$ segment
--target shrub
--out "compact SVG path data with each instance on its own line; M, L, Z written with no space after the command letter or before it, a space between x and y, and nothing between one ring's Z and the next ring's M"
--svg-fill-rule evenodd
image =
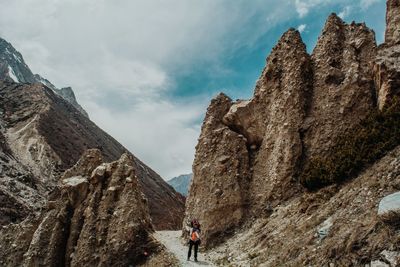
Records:
M377 110L373 111L363 120L352 129L337 138L329 156L325 158L315 158L310 161L301 173L299 178L301 183L310 190L315 190L328 185L345 181L353 177L366 167L382 157L397 146L400 145L400 100L394 99L391 105L385 108L381 111Z

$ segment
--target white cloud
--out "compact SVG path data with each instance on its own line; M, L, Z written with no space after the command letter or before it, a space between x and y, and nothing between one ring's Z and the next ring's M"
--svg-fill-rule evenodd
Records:
M379 2L383 2L383 0L361 0L360 3L361 8L366 9L370 7L372 5Z
M326 3L330 1L316 0L296 0L295 3L296 10L300 18L302 18L306 16L312 8L319 5L323 3L325 4Z
M303 33L307 27L307 25L306 24L302 24L297 27L299 28L297 28L300 33Z
M249 0L201 0L120 0L116 1L106 0L0 0L0 36L11 42L22 54L33 71L47 78L57 86L72 86L78 99L94 121L123 143L129 149L165 177L190 171L194 148L199 132L199 123L209 100L203 97L200 102L189 100L183 104L168 96L175 83L176 75L202 64L217 72L229 72L218 65L224 58L228 58L240 47L254 45L261 36L280 23L285 23L297 15L304 18L314 8L331 3L333 0L296 0L293 6L293 0L253 0L250 5ZM377 0L360 0L366 5L370 5ZM304 31L308 26L299 25L299 30ZM343 3L350 0L337 0Z
M351 6L345 6L342 10L338 15L341 19L345 19L350 15L352 8Z
M344 17L348 16L350 12L352 7L356 7L354 6L360 7L364 10L368 8L372 5L379 2L383 2L385 0L358 0L360 1L341 0L295 0L295 5L296 11L300 18L302 18L308 15L312 9L319 8L323 6L331 5L336 4L346 5L342 11L339 13L343 15L343 17Z
M101 127L105 130L110 133L125 146L131 150L137 157L143 160L157 172L163 175L164 178L171 178L183 173L190 173L200 126L196 121L202 115L208 104L207 97L199 101L188 103L174 103L166 101L161 98L148 98L142 100L131 109L123 112L114 112L99 105L94 102L83 102L92 118Z
M243 45L252 45L257 39L277 23L289 19L288 10L294 14L294 8L290 9L290 0L278 3L272 0L266 5L264 0L255 0L250 6L246 0L237 0L234 5L230 0L215 1L211 0L198 1L176 0L165 1L131 0L110 1L106 0L20 0L16 1L0 0L0 36L11 42L22 54L33 71L47 78L57 86L72 86L77 96L78 100L97 124L106 130L135 154L165 177L190 172L195 146L199 132L199 124L206 109L208 98L197 103L189 99L187 104L181 104L166 96L174 83L174 77L176 73L184 72L195 64L206 63L217 71L228 71L219 68L217 63L228 53ZM259 18L259 23L254 23L254 18Z

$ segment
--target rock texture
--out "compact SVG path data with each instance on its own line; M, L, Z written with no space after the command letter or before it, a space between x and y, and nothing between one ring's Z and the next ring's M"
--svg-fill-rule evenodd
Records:
M256 109L265 111L263 113L257 112L260 120L264 122L263 139L254 157L251 186L252 205L256 213L268 210L269 206L278 199L284 199L293 193L296 189L293 178L302 153L302 142L300 132L306 113L307 101L312 89L310 80L312 76L311 67L311 61L304 44L298 31L291 29L283 35L267 60L267 64L256 86L254 99L258 99L258 104L255 103ZM268 176L268 183L264 181Z
M374 69L376 89L378 97L377 101L380 109L383 109L386 105L390 104L393 98L400 95L400 64L399 60L400 50L400 1L396 0L387 1L387 9L386 20L387 24L385 36L385 43L379 47L378 54L374 63Z
M377 57L375 61L374 70L376 87L378 97L377 99L378 105L381 110L386 106L391 103L395 96L399 97L400 93L400 64L398 60L400 53L400 45L388 46L384 44L379 48Z
M327 154L334 143L334 137L346 131L367 115L374 107L374 82L372 78L370 64L375 59L376 51L375 33L363 24L353 23L347 26L337 15L332 14L328 19L312 54L313 68L313 95L311 99L306 123L304 125L304 136L305 160L314 157L322 157Z
M192 181L186 205L185 223L190 222L193 218L197 218L202 224L204 237L202 241L204 245L219 240L219 236L226 236L230 231L240 224L246 212L246 208L247 188L249 176L249 166L248 161L249 157L246 145L246 140L244 136L230 130L227 126L222 123L223 116L230 108L232 104L230 99L224 94L220 94L217 98L213 99L207 113L202 127L202 131L196 151L195 159L193 167L193 174L195 178Z
M47 209L37 223L27 228L27 237L31 237L28 248L25 240L14 240L14 244L7 244L7 233L5 229L0 240L2 265L11 266L37 266L135 266L146 261L148 255L156 255L164 249L152 236L153 229L149 213L146 199L142 193L135 167L135 160L131 154L123 154L120 159L111 163L103 163L101 151L93 149L86 152L75 166L65 172L57 189L50 198ZM14 252L22 249L29 248L23 254Z
M349 132L363 119L378 107L394 98L399 87L397 45L393 45L396 34L390 29L398 27L397 19L400 12L396 1L388 1L388 38L387 43L378 49L376 44L374 32L363 23L355 23L347 24L335 14L329 16L319 38L313 53L309 55L298 31L291 29L282 36L267 59L267 64L256 85L253 97L249 100L240 100L232 103L226 96L220 95L212 101L206 115L197 147L193 167L194 175L187 200L184 227L190 218L198 218L203 227L203 239L206 246L217 243L241 225L257 218L266 218L281 206L291 202L294 198L306 192L298 180L299 175L312 160L328 157L338 137ZM224 195L227 189L221 188L221 180L225 184L230 184L229 199ZM388 74L389 64L394 74ZM216 225L217 211L220 218Z
M214 249L214 253L219 257L222 266L359 266L368 266L372 262L380 260L388 264L396 262L400 250L399 241L399 217L390 223L383 222L378 215L378 206L383 198L399 190L400 186L400 146L350 182L340 186L331 186L317 192L306 192L295 196L274 209L268 217L263 217L250 221L243 227L236 230L236 235L225 243Z
M386 24L385 39L385 43L389 45L391 45L400 44L400 11L399 13L400 5L400 1L398 0L388 0L387 3Z
M23 165L16 159L8 145L3 134L4 129L0 126L0 201L1 205L0 210L0 226L19 222L26 218L30 214L37 214L43 206L45 202L46 185L40 182L40 181L27 167Z
M0 120L3 126L3 133L7 146L18 162L32 172L34 183L33 187L43 184L45 188L44 192L37 191L38 196L43 197L55 186L61 173L75 164L85 150L91 148L100 148L106 161L116 160L127 150L114 139L99 128L67 102L42 84L19 84L11 82L0 81L0 109L1 113ZM184 200L182 196L174 191L160 176L135 157L135 165L139 181L149 202L151 217L156 229L176 229L181 224L184 207Z

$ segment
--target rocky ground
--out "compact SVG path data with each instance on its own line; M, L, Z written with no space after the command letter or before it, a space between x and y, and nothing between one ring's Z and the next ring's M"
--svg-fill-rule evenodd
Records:
M212 249L210 253L213 258L223 266L361 266L380 261L387 264L382 266L398 266L400 257L399 234L400 229L397 223L387 222L378 215L378 206L383 197L400 190L400 146L394 151L372 166L352 181L341 186L332 186L315 193L305 193L283 203L275 208L267 218L253 219L241 228L237 229L233 238L229 239L222 245Z

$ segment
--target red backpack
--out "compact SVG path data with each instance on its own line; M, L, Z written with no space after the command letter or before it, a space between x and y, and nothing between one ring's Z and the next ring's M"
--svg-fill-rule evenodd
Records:
M197 241L198 239L197 230L192 230L191 239L193 241Z

